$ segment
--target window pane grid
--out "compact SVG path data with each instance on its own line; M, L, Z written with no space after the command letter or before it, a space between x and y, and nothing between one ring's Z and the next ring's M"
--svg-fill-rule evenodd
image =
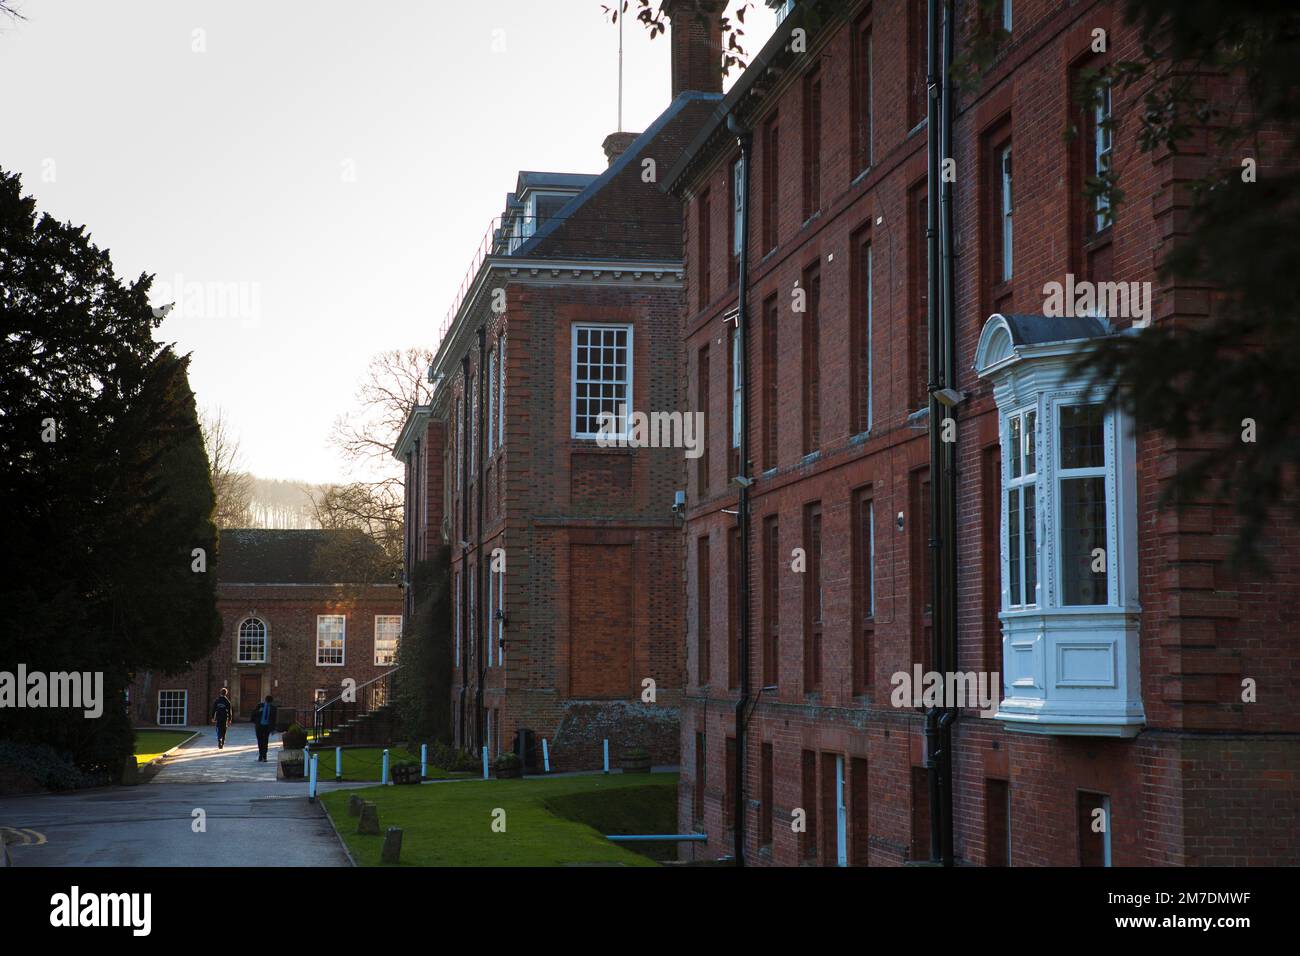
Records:
M345 618L341 615L318 616L317 631L317 665L340 665L344 663L344 642Z
M255 619L248 619L241 623L238 636L237 662L242 663L260 663L266 660L266 627L262 621Z
M614 434L621 436L626 433L626 418L631 367L629 350L631 327L601 327L575 326L574 333L574 431L576 437L594 437L601 433L602 414L611 416L614 426Z
M402 626L402 615L375 615L375 664L380 665L391 664L395 662L398 642L400 638Z

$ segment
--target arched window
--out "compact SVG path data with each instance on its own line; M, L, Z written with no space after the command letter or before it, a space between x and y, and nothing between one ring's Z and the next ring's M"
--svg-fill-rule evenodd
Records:
M266 659L267 639L267 632L266 625L260 619L250 618L243 621L240 625L238 634L237 663L264 663Z

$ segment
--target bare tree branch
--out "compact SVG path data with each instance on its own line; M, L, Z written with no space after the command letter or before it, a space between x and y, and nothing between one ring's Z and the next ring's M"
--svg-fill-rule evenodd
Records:
M219 407L205 408L200 414L200 424L208 457L216 504L213 519L219 529L250 527L252 520L252 478L243 466L239 443L223 410Z

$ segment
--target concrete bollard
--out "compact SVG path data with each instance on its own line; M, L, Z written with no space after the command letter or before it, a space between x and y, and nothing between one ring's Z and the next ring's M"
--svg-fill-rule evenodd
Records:
M125 786L130 786L137 785L140 781L137 761L135 755L129 755L124 760L121 777L121 784Z
M379 835L380 831L378 810L376 804L370 801L363 801L358 822L357 833L367 835Z
M355 794L351 794L348 798L347 807L348 816L358 817L361 812L362 806L364 802L362 798Z
M403 830L396 827L389 827L385 832L381 852L381 862L391 864L400 863L400 858Z

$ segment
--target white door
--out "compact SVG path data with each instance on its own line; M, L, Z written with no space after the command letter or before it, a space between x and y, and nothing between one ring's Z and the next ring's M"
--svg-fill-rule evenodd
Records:
M836 840L837 866L843 867L847 866L847 810L845 798L845 769L844 756L836 756Z

